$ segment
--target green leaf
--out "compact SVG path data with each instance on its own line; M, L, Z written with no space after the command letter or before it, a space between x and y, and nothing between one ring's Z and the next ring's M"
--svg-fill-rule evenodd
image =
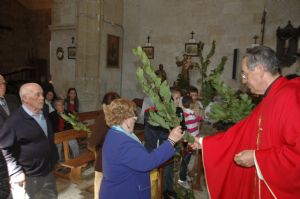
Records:
M63 113L58 114L66 121L71 124L74 129L78 131L82 130L88 133L92 132L91 131L90 129L86 127L83 123L79 122L76 116L70 113L67 115Z

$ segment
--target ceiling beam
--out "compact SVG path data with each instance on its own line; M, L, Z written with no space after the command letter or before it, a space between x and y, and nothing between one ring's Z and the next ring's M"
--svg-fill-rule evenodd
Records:
M53 0L18 0L23 6L29 9L34 10L48 9L52 8Z

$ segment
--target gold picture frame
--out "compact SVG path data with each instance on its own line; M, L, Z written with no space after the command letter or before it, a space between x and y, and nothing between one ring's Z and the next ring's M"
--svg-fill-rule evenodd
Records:
M142 49L146 54L149 60L150 59L154 59L154 47L152 46L145 46L143 47L142 48Z
M185 53L190 56L199 56L199 52L198 43L185 43Z

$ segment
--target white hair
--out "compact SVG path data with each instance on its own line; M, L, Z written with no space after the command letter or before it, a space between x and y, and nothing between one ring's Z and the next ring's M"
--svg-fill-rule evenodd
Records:
M24 97L29 95L32 94L33 90L31 89L36 86L40 87L40 85L35 83L25 83L27 84L23 84L20 88L19 93L19 95L22 101Z

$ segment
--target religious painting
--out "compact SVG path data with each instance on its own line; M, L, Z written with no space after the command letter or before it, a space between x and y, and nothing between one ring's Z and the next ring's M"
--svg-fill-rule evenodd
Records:
M278 58L279 58L281 67L288 67L295 63L298 56L299 56L298 51L298 44L300 33L300 27L296 28L293 27L290 21L289 21L286 27L282 28L278 27L276 34L277 34L277 44L276 51Z
M76 59L76 47L68 47L68 59Z
M190 56L199 56L199 52L198 45L197 43L186 43L185 46L185 53Z
M154 59L154 47L152 46L145 46L141 48L144 50L142 51L144 51L148 58L149 59Z
M119 47L120 37L113 35L108 34L107 41L107 67L114 68L118 68L119 66Z

